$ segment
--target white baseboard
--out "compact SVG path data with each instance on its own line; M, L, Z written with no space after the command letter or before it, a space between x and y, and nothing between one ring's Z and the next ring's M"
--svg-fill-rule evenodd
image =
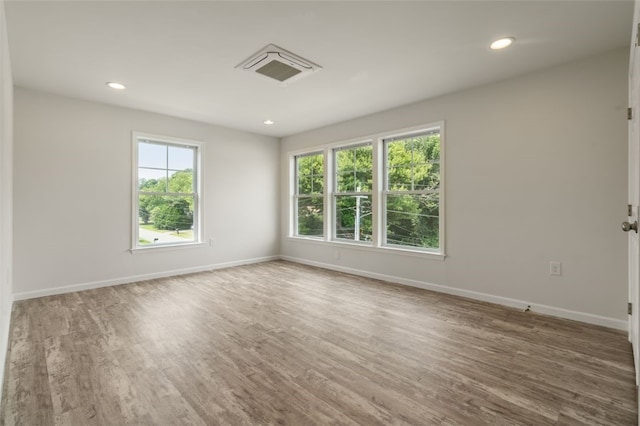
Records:
M281 259L280 256L268 256L266 257L256 258L202 266L144 274L94 282L84 283L26 292L14 293L12 299L16 301L80 291L136 282L154 279L188 274L251 264Z
M187 274L282 259L293 262L380 280L473 299L521 309L525 309L529 305L530 311L626 331L628 330L628 322L621 320L545 305L452 287L403 278L335 265L287 256L266 256L268 257L255 258L210 265L131 276L107 280L72 285L13 294L13 300L16 301L86 290L147 280Z
M279 256L284 260L351 274L424 289L447 294L459 296L516 308L523 309L530 307L530 311L553 316L626 331L628 330L628 322L608 317L568 310L562 308L545 305L478 292L452 287L413 280L330 264L287 256Z

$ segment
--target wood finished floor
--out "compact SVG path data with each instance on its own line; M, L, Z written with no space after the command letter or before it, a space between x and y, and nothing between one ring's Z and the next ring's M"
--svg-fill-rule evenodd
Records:
M14 306L10 348L0 419L7 425L225 424L230 425L254 424L469 425L636 424L637 414L631 350L625 333L445 295L285 262L278 261L17 302Z

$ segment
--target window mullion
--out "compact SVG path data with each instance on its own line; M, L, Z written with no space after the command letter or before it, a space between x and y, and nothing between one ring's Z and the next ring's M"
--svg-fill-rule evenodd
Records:
M324 145L322 149L325 158L323 179L324 223L324 241L333 241L363 243L376 247L436 253L440 255L444 253L443 183L444 178L443 131L442 122L429 126L373 136L366 140ZM308 187L305 176L298 183L292 175L292 185ZM310 215L313 219L313 212L301 206L300 217ZM316 211L320 208L319 201L305 203ZM294 159L315 154L305 153ZM319 225L319 217L314 224ZM436 163L441 166L434 169ZM293 197L294 204L298 198Z
M335 220L335 204L332 198L332 194L335 190L336 181L333 174L335 169L335 156L327 146L323 152L325 160L324 165L324 226L324 237L325 241L330 241L335 238L335 234L333 232Z
M436 131L430 131L423 134L402 135L384 140L385 158L385 180L389 181L393 179L394 186L407 189L391 189L387 184L382 191L384 219L383 217L384 245L394 246L443 251L443 246L442 185L436 190L425 188L427 181L423 182L419 180L422 173L426 174L424 178L429 178L431 171L427 164L434 162L431 158L431 149L439 149L443 146L441 137L435 141L430 139L443 130L439 127ZM432 198L430 194L436 194L438 198ZM441 180L441 169L437 178ZM434 207L438 208L438 213L434 213ZM393 158L388 154L393 151ZM391 169L392 161L395 168ZM415 226L414 221L420 222ZM393 172L393 177L389 176Z
M169 145L165 146L166 153L165 158L165 192L169 191Z
M292 236L319 238L324 237L325 233L326 213L324 196L326 192L324 177L314 169L319 165L322 165L322 173L325 173L325 164L324 157L322 152L314 152L293 157L292 163L294 172L290 179L293 185L292 192L293 196L291 199L293 203L291 220L289 221ZM322 176L323 182L322 192L315 181ZM301 212L305 212L305 219L301 220ZM322 222L320 230L318 227L318 220Z
M133 132L134 199L132 215L133 222L132 243L132 250L174 245L189 244L201 242L202 234L201 213L202 201L200 191L200 167L202 144L198 142L177 140L177 139L146 135ZM144 185L140 186L140 179L144 179ZM185 192L173 192L176 190Z
M410 165L411 169L411 190L414 190L415 186L415 159L414 155L415 153L414 146L414 142L412 139L410 143L411 161Z
M356 191L354 192L334 192L334 194L332 195L339 196L357 196L368 195L372 195L372 191Z
M139 195L154 196L189 196L194 197L198 194L197 193L193 193L171 192L152 192L138 191Z
M373 178L372 141L335 148L331 150L333 170L330 176L333 180L332 193L330 198L333 223L331 229L333 239L343 241L365 242L371 244L373 226L373 211L374 207L372 203L373 187L366 190L368 180ZM344 179L344 186L338 187L338 177ZM371 152L371 163L367 164L369 152ZM358 164L359 159L365 164ZM358 180L364 178L362 182ZM371 177L367 176L370 172Z
M383 221L384 216L383 207L383 200L382 191L385 186L384 160L385 156L383 150L382 139L377 139L372 142L372 243L374 247L380 247L383 243Z

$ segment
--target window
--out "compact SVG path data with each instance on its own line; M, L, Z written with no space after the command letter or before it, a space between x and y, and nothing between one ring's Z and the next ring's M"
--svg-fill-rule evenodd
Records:
M438 128L428 132L410 136L404 136L384 140L385 158L385 189L384 194L385 226L385 244L434 249L440 248L440 132Z
M350 243L357 244L364 250L401 250L434 254L440 257L444 256L443 179L443 123L429 125L369 136L360 140L329 145L306 152L292 154L293 177L291 237L312 237L322 242Z
M200 243L200 213L201 197L199 160L202 148L200 143L138 134L134 134L134 187L134 223L133 248L147 248L163 246Z
M295 191L294 195L295 221L295 236L322 237L324 234L324 157L322 153L313 153L297 156L295 158Z
M373 173L372 144L368 144L359 146L338 148L333 150L335 176L334 181L335 185L334 192L335 226L334 235L336 239L356 241L372 241L372 197Z

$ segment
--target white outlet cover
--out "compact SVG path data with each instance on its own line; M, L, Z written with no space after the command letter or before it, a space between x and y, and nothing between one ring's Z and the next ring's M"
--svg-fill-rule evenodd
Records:
M562 274L562 263L560 262L553 261L549 263L550 267L549 271L550 275L559 276L563 275Z

